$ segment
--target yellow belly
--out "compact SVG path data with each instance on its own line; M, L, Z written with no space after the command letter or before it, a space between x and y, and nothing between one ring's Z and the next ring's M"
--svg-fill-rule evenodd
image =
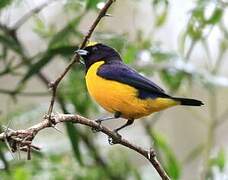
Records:
M129 119L136 119L164 109L179 104L173 100L165 98L147 99L142 99L138 98L138 90L128 85L114 81L105 79L96 75L97 70L105 61L99 61L101 62L94 63L89 69L86 75L86 83L89 93L103 108L112 113L120 112L122 117Z

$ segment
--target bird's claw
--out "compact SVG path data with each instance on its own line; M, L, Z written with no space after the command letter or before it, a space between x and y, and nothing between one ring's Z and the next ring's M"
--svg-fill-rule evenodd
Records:
M154 158L156 155L154 150L152 149L154 148L150 148L148 152L147 151L148 154L147 155L149 160Z
M118 132L114 130L114 131L117 137L118 135L118 138L117 139L113 139L113 138L109 136L108 139L109 144L112 145L119 143L119 141L120 141L122 137Z
M99 128L92 127L91 129L93 133L97 133L97 132L101 131L101 120L98 119L94 121L97 122L99 124Z

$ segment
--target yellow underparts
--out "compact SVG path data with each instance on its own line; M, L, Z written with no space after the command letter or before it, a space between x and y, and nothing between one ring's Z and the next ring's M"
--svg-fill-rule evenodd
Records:
M107 80L101 77L97 76L97 70L105 61L102 61L95 63L91 66L87 72L86 77L86 82L88 90L90 94L103 108L112 113L120 112L122 117L129 119L136 119L167 108L175 105L180 104L172 99L165 98L161 98L151 99L152 98L142 99L138 98L138 90L128 85L122 83L116 82L118 81Z

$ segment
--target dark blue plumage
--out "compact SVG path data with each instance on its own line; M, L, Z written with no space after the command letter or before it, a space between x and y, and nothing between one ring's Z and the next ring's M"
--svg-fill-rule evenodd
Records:
M135 87L138 91L139 92L138 97L142 99L150 98L165 97L169 97L169 96L165 94L164 90L148 79L138 73L133 69L124 64L122 61L121 61L110 60L100 67L97 73L97 74L105 79L112 80L126 84Z

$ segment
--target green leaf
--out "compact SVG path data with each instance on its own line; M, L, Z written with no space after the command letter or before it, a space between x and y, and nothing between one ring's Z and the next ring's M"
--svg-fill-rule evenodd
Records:
M218 154L217 159L217 164L221 172L222 170L223 172L225 165L226 157L224 149L221 149Z
M138 52L138 48L137 47L133 45L128 45L130 46L126 47L126 49L124 53L123 54L123 58L126 64L130 64L131 63L135 60Z
M87 2L82 3L79 1L86 1L84 0L76 0L78 1L72 0L67 0L64 4L64 10L69 13L71 13L80 12L82 8L82 6Z
M157 16L155 20L155 24L157 27L161 27L166 21L168 12L166 11L168 10L164 10L161 14Z
M221 19L223 14L223 10L221 8L217 7L214 11L210 18L206 21L208 24L215 24L219 22L220 22Z
M186 74L184 72L177 70L163 69L165 70L160 71L159 74L163 82L168 86L170 90L177 90L180 86ZM168 61L171 62L171 60L173 61L178 58L176 54L172 52L165 52L159 49L153 49L155 50L151 50L151 54L153 58L155 61L156 62L160 63Z
M196 24L198 23L190 21L187 27L187 33L191 38L195 40L199 40L202 36L203 32L202 33L203 29L201 26L199 27L198 27L199 25Z
M171 72L168 70L164 70L160 72L160 76L163 82L168 86L170 90L176 90L180 87L183 80L185 76L185 73L183 72L178 71L172 72Z
M205 7L203 6L198 6L194 9L193 9L192 13L192 17L190 18L195 19L199 22L205 22L204 15Z
M155 145L160 152L164 155L164 166L167 172L171 178L175 180L180 178L181 172L181 167L176 157L168 143L166 141L165 137L159 133L157 132L152 131L154 143L154 147Z
M75 127L72 123L66 123L65 125L67 133L69 137L74 155L77 161L78 159L79 164L83 165L83 161L80 150L80 134L80 130ZM69 113L65 106L66 102L64 97L63 94L67 94L64 92L62 95L61 92L61 88L58 94L59 99L59 103L64 113L67 114Z
M67 57L73 54L73 53L76 48L75 46L64 46L62 47L61 47L50 49L35 63L31 65L28 71L24 76L19 84L22 84L32 77L32 76L36 74L47 64L57 55L60 55L64 57Z
M45 25L44 21L37 17L34 17L35 27L34 26L33 31L37 33L40 37L45 39L46 38L52 37L56 32L56 29L55 25L51 25L49 26Z
M104 1L102 0L87 0L86 5L86 9L97 9L97 5L98 3Z
M169 2L166 0L153 0L152 3L153 7L153 11L155 14L155 26L159 27L163 25L165 22L167 18L168 10Z
M12 0L0 0L0 10L5 7L9 5L14 1Z
M4 45L6 47L18 53L21 53L21 49L18 45L18 44L14 39L9 36L4 35L0 35L0 43Z
M172 59L173 58L174 58L178 55L174 54L176 53L163 51L161 49L155 48L151 50L151 54L153 58L156 62L164 62Z
M197 6L192 12L192 15L188 23L187 27L187 31L186 31L189 36L193 39L195 40L199 40L202 37L204 28L207 23L206 22L204 15L205 8L204 5L199 5L201 6Z
M4 45L1 47L0 58L1 59L5 62L6 62L6 58L8 54L8 50Z
M82 166L83 164L83 160L81 155L79 143L80 143L79 135L77 129L74 125L70 123L66 123L66 127L68 135L69 136L72 147L74 154L75 157Z
M213 158L211 158L209 164L210 162L210 166L217 166L221 172L222 171L223 171L225 167L226 159L226 157L224 149L220 149L220 150L217 155L217 157Z
M16 168L13 174L13 180L30 180L31 178L31 174L26 170L28 169L24 168L20 167L22 168Z
M226 38L224 38L220 40L219 48L221 52L226 52L226 51L228 48L228 39Z

